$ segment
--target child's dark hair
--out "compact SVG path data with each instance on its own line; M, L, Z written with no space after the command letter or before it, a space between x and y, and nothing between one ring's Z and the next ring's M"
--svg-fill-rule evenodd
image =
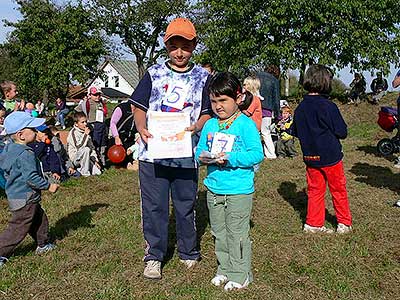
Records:
M242 87L237 77L233 74L229 72L220 72L212 78L208 87L209 94L215 95L216 97L224 95L234 99L236 101L238 95L242 93ZM252 102L253 97L250 92L246 91L242 100L242 102L239 106L240 110L246 110Z
M83 112L75 112L73 116L74 123L76 123L80 120L79 119L83 118L87 118L86 114Z
M6 97L6 93L7 93L11 90L13 86L16 86L16 83L12 81L5 80L0 83L0 87L4 98Z
M329 95L332 89L332 84L333 74L331 70L327 67L323 65L318 64L314 64L309 67L306 72L304 77L303 88L309 92Z
M47 135L47 137L51 140L54 136L54 135L50 128L48 127L43 130L41 132Z

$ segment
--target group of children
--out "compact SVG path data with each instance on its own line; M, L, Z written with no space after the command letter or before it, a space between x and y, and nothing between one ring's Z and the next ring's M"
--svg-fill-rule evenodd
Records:
M209 211L211 231L215 239L215 252L217 260L217 270L210 283L227 291L245 288L252 282L250 224L254 186L254 167L262 161L264 157L260 136L260 97L257 93L257 78L248 78L243 89L239 80L232 73L222 72L211 76L206 70L191 63L190 59L196 46L196 31L189 19L177 18L168 25L164 39L169 61L149 67L130 99L135 108L134 115L136 127L141 139L139 147L139 173L143 232L146 244L144 278L157 279L162 278L161 267L167 252L168 240L169 200L171 194L175 212L178 254L181 262L189 269L194 267L200 259L196 233L194 207L197 196L198 165L207 165L207 175L203 182L207 188L207 204ZM324 196L327 181L331 191L338 222L337 233L351 232L352 224L342 160L343 156L339 139L346 138L347 128L336 105L326 97L331 88L332 74L326 66L314 65L305 72L304 87L309 93L300 104L292 117L288 108L282 108L282 119L277 126L282 138L278 150L289 149L294 150L289 135L298 137L307 169L308 209L304 231L329 233L334 231L325 227L325 207ZM50 184L40 176L33 151L27 145L35 140L35 128L44 122L21 115L17 111L6 118L4 129L14 142L7 144L0 158L0 167L4 170L7 181L6 190L14 221L28 214L32 220L17 237L10 238L13 221L0 236L0 254L2 264L6 261L11 252L26 234L30 233L38 244L37 253L52 249L48 241L46 216L38 203L41 189L57 190L58 184ZM156 159L148 155L147 142L154 136L148 129L147 115L152 110L166 113L183 112L190 116L190 126L185 129L192 134L193 157ZM68 138L68 153L73 166L80 166L80 173L100 167L94 144L90 140L87 120L101 123L99 111L104 108L98 103L92 107L89 103L90 112L74 113L75 124ZM55 176L51 170L47 178ZM87 145L87 150L81 150L83 145ZM89 108L84 103L83 110Z

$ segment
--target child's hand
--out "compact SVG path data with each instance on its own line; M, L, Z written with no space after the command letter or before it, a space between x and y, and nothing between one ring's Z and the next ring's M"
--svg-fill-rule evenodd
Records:
M75 169L71 167L68 169L68 174L71 175L74 173L75 173Z
M227 164L226 153L219 153L217 156L216 164L220 166L225 166Z
M197 124L194 124L190 126L185 128L185 131L190 131L192 135L197 133L199 131L196 125Z
M128 156L132 154L133 151L129 149L126 151L126 153Z
M59 187L59 184L53 184L55 183L51 184L50 185L48 190L52 193L55 193Z
M52 174L52 175L54 179L59 180L61 179L59 178L61 178L59 174L55 173Z
M90 128L88 127L86 127L84 131L85 133L85 134L89 135L90 133Z
M153 137L151 133L145 128L144 128L140 130L139 133L143 141L143 142L147 144L148 143L148 139Z

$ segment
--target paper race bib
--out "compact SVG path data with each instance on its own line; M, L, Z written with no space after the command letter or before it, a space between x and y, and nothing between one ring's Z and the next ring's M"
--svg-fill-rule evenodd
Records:
M183 110L184 104L188 96L190 85L181 81L171 80L173 81L169 83L167 91L164 99L163 102L164 105L175 108L179 110Z
M103 110L97 109L96 112L96 122L103 122L104 118L104 114Z
M214 135L210 153L214 155L218 154L222 152L231 152L236 136L234 135L222 133L217 131Z

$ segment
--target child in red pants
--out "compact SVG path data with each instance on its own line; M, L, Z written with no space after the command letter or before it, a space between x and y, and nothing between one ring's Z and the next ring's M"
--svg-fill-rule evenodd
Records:
M304 231L314 233L320 232L333 234L333 230L324 227L325 219L325 201L324 197L327 183L332 196L332 200L338 223L337 233L346 233L352 231L352 220L346 188L346 180L342 161L343 155L340 140L347 137L347 126L342 117L337 106L328 98L331 88L333 74L328 68L322 65L313 65L306 71L303 86L308 93L294 112L293 134L299 138L303 155L303 159L306 165L306 173L308 189L308 202L306 222L304 226Z

